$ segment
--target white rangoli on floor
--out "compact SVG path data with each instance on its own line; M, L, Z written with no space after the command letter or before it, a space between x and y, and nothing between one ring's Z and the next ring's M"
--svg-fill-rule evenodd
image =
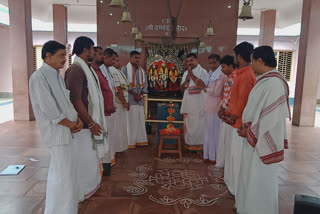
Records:
M181 197L176 199L171 199L167 196L162 197L164 198L158 199L156 198L151 195L150 194L149 199L157 203L164 205L172 205L180 203L181 204L186 208L190 208L190 204L194 204L198 206L211 206L215 204L218 199L219 198L211 199L206 199L203 197L202 196L198 199L196 199L196 200L185 197Z
M146 178L148 178L148 176L147 172L152 171L152 168L148 167L147 164L143 164L145 165L138 166L136 169L137 172L131 173L129 175L130 177L134 177L133 183L137 186L124 186L123 189L128 193L132 195L141 195L145 194L148 190L145 186L151 186L155 185L147 180L143 180Z
M144 194L148 192L147 186L161 185L159 187L169 190L176 189L180 190L187 189L193 191L201 189L205 184L209 184L208 177L201 177L196 171L184 169L160 169L156 171L154 175L149 175L148 173L154 170L146 164L136 167L136 172L128 174L129 176L134 178L133 183L136 186L124 186L123 189L128 193L135 196ZM210 184L209 186L218 191L225 191L220 194L216 198L212 199L208 199L206 195L202 195L197 199L193 199L185 197L181 197L174 199L172 199L167 196L163 196L162 198L158 199L152 195L147 196L149 199L155 202L163 205L167 205L182 204L185 208L189 208L193 204L199 206L211 206L215 204L220 197L228 193L227 187L223 184ZM208 166L208 176L220 182L223 177L223 170L216 168L213 166ZM192 162L197 163L201 163L199 160L193 161L190 159L179 160L171 159L161 160L172 163L188 163Z
M223 182L224 175L223 170L223 169L215 167L216 166L209 166L208 169L208 173L209 177L213 178L215 181L221 183L219 182Z
M183 163L187 164L192 162L195 163L202 163L203 161L201 159L197 158L196 159L190 158L173 159L170 158L154 158L155 160L168 163Z
M208 183L208 179L205 177L201 178L199 174L198 175L195 171L189 170L176 170L162 169L157 171L155 175L156 176L149 176L149 181L153 181L161 185L161 187L169 190L173 188L178 189L182 189L197 190L202 188L204 183Z

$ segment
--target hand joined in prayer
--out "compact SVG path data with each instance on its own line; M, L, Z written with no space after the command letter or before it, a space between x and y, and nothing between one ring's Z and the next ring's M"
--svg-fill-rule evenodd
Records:
M188 75L191 75L189 76L193 75L192 71L192 67L190 66L188 66Z
M190 75L187 75L186 79L183 85L184 85L185 88L188 88L189 87L189 83L191 79Z

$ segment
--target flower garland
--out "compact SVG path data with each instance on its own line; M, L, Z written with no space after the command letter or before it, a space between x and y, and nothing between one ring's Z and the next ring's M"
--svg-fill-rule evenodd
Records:
M171 98L169 105L169 110L168 108L169 116L168 115L167 119L169 123L167 126L167 128L160 130L160 134L163 135L180 135L180 130L179 128L175 128L172 123L176 119L171 115L175 113L175 110L173 109L174 105L172 101L172 99Z

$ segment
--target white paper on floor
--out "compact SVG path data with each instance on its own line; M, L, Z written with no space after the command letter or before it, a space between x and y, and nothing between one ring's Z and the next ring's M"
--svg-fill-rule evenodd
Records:
M10 165L0 173L0 176L13 175L18 175L25 167L25 165Z

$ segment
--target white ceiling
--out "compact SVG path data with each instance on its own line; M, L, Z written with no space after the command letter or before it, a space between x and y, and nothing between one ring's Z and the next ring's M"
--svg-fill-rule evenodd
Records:
M301 22L302 6L302 4L303 0L253 0L252 14L254 18L253 20L247 20L245 21L239 20L239 27L244 28L259 28L260 26L260 12L269 9L273 9L277 10L276 24L276 28L284 28L297 23ZM239 8L241 8L243 0L239 0ZM239 12L240 14L240 9Z
M76 24L96 24L96 0L32 0L32 17L40 20L44 22L52 22L52 4L65 4L68 8L68 19L69 23ZM276 28L284 28L289 26L300 22L301 18L302 4L303 0L254 0L253 3L252 12L254 19L245 21L239 20L239 28L259 28L260 24L260 15L261 11L269 9L276 9L277 11ZM8 4L8 0L0 0L0 4L7 6ZM239 13L241 8L243 0L239 0ZM106 1L112 1L110 0L103 0Z

